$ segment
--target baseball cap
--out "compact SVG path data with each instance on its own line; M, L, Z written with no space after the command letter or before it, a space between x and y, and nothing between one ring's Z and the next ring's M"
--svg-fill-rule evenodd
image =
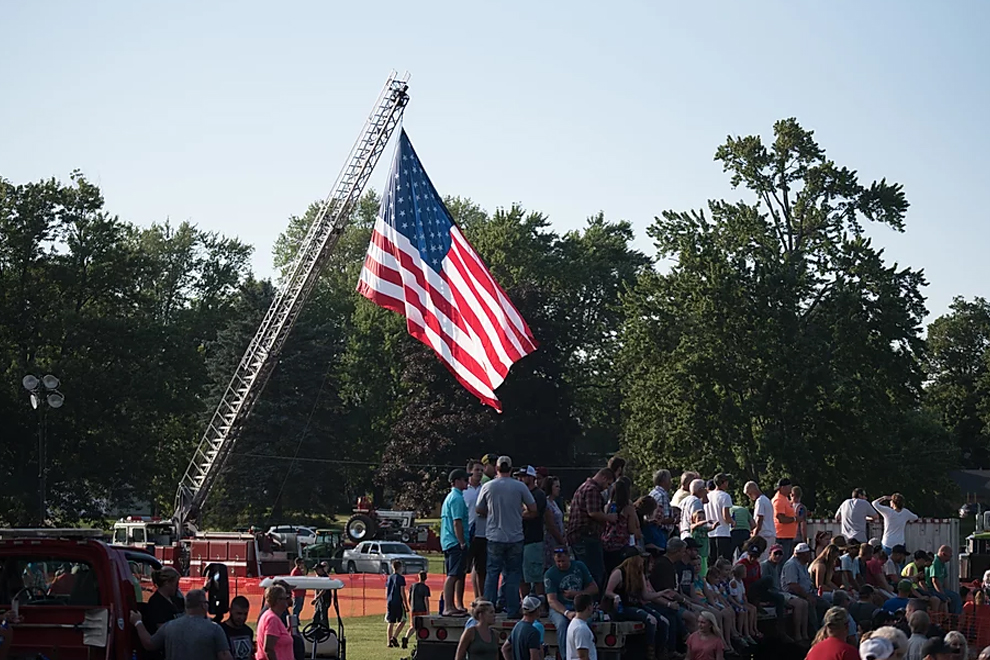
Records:
M496 454L492 453L486 453L480 460L483 465L494 464L498 458Z
M798 554L807 552L811 552L810 546L806 543L803 542L796 545L794 549L794 554Z
M753 544L748 547L747 552L748 554L756 556L762 554L759 548L756 544Z
M636 547L627 545L621 550L620 554L621 560L625 560L639 555L641 554L640 550Z
M701 547L698 541L691 537L687 537L689 538L683 539L687 548L692 548L697 549Z
M887 660L893 656L894 650L892 643L885 638L873 637L862 642L859 647L859 652L861 660Z
M541 602L539 598L532 596L527 596L522 602L522 612L534 612L540 609L541 605Z
M776 552L783 552L783 546L779 544L774 544L769 548L769 552L770 554L774 554Z
M535 468L538 476L544 478L549 476L549 469L543 466L539 466Z
M858 593L859 597L868 597L872 596L874 592L874 588L869 584L865 584L859 588Z
M451 471L448 478L449 482L452 483L459 479L468 480L468 474L464 469L458 468Z
M946 643L942 637L935 637L927 640L922 647L922 657L933 656L940 654L955 654L959 651Z
M913 588L913 583L909 580L904 580L898 581L897 588L898 592L905 592L910 593Z
M778 489L785 486L791 486L792 484L791 480L790 479L785 477L786 478L781 478L777 483L777 487Z
M897 553L907 555L908 553L906 548L903 544L899 544L892 547L892 553Z
M533 466L524 466L526 467L521 467L514 473L517 475L522 475L534 477L534 478L538 476L536 470Z
M503 456L499 456L495 464L500 467L502 466L506 466L511 469L512 461L510 457L506 455L501 455Z

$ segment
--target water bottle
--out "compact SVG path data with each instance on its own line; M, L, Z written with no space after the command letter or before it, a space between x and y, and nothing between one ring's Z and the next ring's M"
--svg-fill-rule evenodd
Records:
M614 604L616 613L619 614L623 613L623 607L621 599L619 595L614 595Z
M441 594L439 600L439 613L442 617L445 610L445 606L443 594Z

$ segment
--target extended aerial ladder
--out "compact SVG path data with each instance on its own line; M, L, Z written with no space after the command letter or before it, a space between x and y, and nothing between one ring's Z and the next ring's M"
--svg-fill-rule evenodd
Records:
M284 284L278 291L261 324L242 357L218 405L178 486L173 520L178 533L193 532L201 508L227 462L249 416L277 363L279 353L319 275L323 265L342 234L372 172L401 118L408 101L408 74L400 77L393 71L386 83L377 102L334 185L303 240Z

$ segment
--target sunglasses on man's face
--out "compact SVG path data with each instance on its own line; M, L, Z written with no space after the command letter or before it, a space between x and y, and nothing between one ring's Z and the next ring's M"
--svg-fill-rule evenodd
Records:
M784 552L780 551L776 551L772 553L770 553L774 556L782 556Z

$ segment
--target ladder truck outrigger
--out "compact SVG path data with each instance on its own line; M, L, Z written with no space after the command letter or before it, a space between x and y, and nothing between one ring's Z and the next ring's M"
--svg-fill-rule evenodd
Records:
M199 576L206 565L216 562L227 563L232 577L254 577L288 573L290 556L284 551L274 551L256 534L201 532L197 529L199 515L234 449L245 424L277 364L280 352L320 274L322 268L344 231L375 166L400 122L408 100L408 73L401 77L393 70L330 193L323 203L300 246L287 278L275 297L233 374L178 486L172 520L130 516L119 521L114 526L114 544L144 547L165 563L193 576Z

